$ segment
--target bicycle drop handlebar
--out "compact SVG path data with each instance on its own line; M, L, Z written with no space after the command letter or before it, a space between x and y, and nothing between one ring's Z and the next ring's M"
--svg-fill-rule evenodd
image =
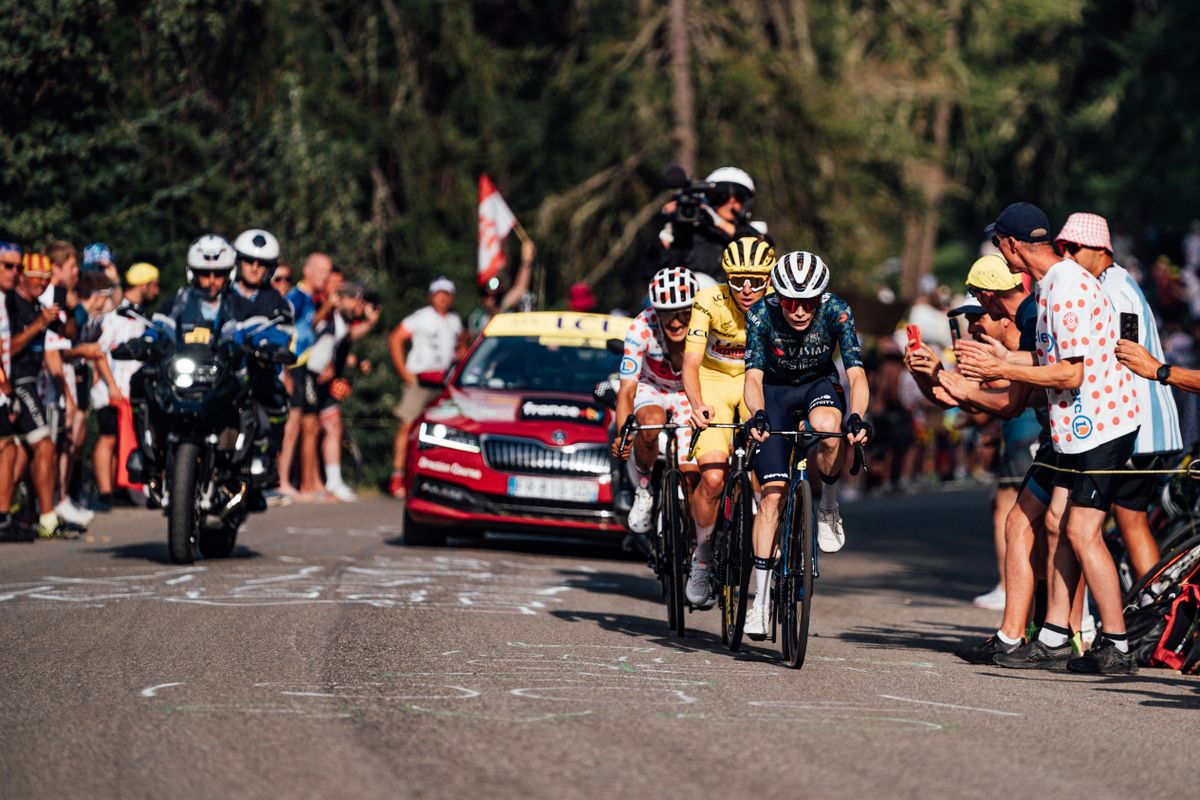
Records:
M664 431L673 432L683 428L691 429L689 425L676 423L667 423L651 425L644 425L637 423L634 416L630 414L620 432L620 452L624 453L634 433L641 431ZM689 446L694 449L696 436L693 429L692 441Z
M770 429L766 433L796 438L796 444L806 449L815 444L818 440L831 438L848 439L850 434L842 432L822 432L804 429L798 430L782 430ZM860 472L868 469L864 448L862 444L854 444L855 456L851 468L851 475L856 475ZM745 423L711 423L706 427L718 429L728 429L738 431L745 431ZM695 458L695 450L700 437L693 435L691 447L688 453L688 461Z

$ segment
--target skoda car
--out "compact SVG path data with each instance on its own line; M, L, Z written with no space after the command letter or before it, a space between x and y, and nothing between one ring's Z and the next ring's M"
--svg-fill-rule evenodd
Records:
M444 392L412 426L407 454L405 539L410 544L442 545L447 534L493 531L600 535L622 541L625 515L615 510L608 433L612 412L595 401L594 388L617 373L620 347L613 348L610 340L623 340L631 320L622 317L566 312L500 313L491 320L458 367L453 370Z

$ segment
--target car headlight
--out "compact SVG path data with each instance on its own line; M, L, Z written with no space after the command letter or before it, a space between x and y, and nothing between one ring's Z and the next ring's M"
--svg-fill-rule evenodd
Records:
M480 453L479 439L476 435L439 423L433 423L423 422L419 428L418 437L418 444L420 449L427 449L435 447L442 447L472 453Z

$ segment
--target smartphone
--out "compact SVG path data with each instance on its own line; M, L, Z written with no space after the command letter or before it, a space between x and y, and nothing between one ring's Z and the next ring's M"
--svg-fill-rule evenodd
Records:
M1137 315L1129 312L1121 312L1119 321L1120 329L1120 338L1131 341L1135 343L1139 341L1139 327Z
M57 306L61 309L67 309L67 291L66 287L60 286L55 286L53 292L53 304Z
M952 344L956 344L960 340L968 338L969 334L969 321L965 315L960 314L948 319L949 324Z
M907 325L908 349L910 350L918 348L921 346L921 342L920 329L918 325Z

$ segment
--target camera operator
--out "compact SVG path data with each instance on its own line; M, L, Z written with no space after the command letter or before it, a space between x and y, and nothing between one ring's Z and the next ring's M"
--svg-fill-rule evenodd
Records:
M643 266L650 273L669 266L685 266L694 272L706 274L718 281L724 281L721 258L726 246L735 239L762 235L749 222L754 193L754 183L748 174L737 167L728 166L714 170L704 181L687 183L686 176L678 167L668 168L663 175L669 185L681 187L673 199L664 205L659 216L661 226L658 247L654 249Z

